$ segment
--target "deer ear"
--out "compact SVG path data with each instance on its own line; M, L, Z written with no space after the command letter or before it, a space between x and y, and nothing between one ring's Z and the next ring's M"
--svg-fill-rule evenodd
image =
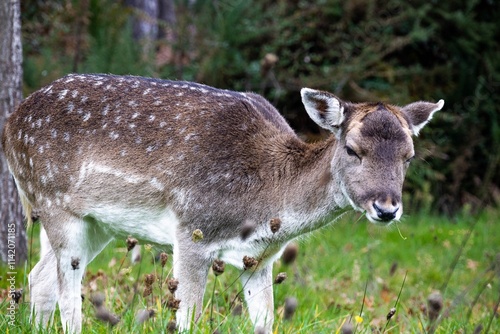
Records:
M308 114L312 120L320 126L338 135L341 123L345 120L343 103L341 100L332 94L327 92L315 90L308 88L302 88L301 93L302 101Z
M432 119L434 113L442 109L444 105L444 100L441 99L436 103L425 102L421 101L412 103L403 107L402 109L405 114L410 122L410 128L413 134L416 136L418 135L420 130Z

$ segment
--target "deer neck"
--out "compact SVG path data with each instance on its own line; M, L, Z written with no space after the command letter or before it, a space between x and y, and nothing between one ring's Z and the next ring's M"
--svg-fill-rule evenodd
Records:
M293 222L290 233L299 235L307 231L316 229L328 223L330 214L348 205L347 200L342 193L339 178L333 171L336 163L334 159L337 143L336 138L332 136L324 141L312 144L307 144L297 139L289 139L278 143L278 147L270 146L273 151L272 166L263 166L273 173L273 179L270 183L274 185L274 197L280 200L280 215L282 219Z

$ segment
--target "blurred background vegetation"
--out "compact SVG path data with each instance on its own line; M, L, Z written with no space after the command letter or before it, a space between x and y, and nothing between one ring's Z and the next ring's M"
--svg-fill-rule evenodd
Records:
M437 212L449 214L478 211L486 206L498 206L500 202L500 47L500 3L493 0L424 1L334 0L252 0L22 0L25 95L69 72L97 72L140 75L200 82L222 88L253 91L262 94L274 104L300 134L309 140L318 140L325 135L308 119L300 101L299 89L306 86L330 91L344 99L354 101L384 101L402 105L418 100L436 101L443 98L446 104L416 141L417 158L410 169L405 186L406 212Z

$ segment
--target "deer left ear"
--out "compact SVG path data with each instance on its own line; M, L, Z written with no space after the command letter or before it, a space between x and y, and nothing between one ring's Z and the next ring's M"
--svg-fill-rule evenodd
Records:
M345 119L343 102L334 95L328 92L315 90L308 88L302 88L301 93L302 101L307 112L311 119L320 126L330 131L338 136L340 132L340 126Z
M442 109L444 105L444 100L441 99L436 103L425 102L421 101L412 103L403 107L402 110L405 114L409 120L410 130L412 131L413 135L418 136L419 132L432 118L434 113Z

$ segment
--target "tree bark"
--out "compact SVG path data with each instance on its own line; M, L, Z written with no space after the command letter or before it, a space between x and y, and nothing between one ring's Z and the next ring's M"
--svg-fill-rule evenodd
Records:
M158 26L157 22L159 15L159 5L157 0L126 0L125 3L129 6L135 9L134 15L131 18L132 21L133 37L142 44L143 51L146 55L153 51L154 42L155 42L158 36Z
M2 26L0 30L0 128L2 133L7 117L12 113L22 100L22 56L21 33L20 0L2 0L0 4L0 20ZM3 153L4 149L0 144L0 260L9 264L9 266L18 265L27 260L27 250L26 233L23 222L22 210L13 178L10 174L5 157Z

